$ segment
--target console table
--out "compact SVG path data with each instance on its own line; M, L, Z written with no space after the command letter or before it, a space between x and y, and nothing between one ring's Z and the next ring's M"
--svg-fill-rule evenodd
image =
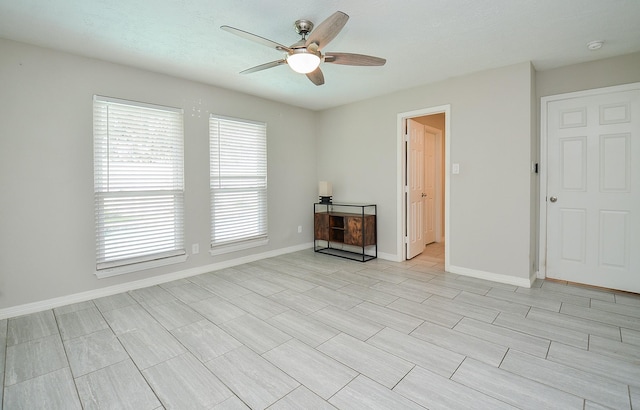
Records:
M376 204L324 203L314 203L314 251L359 261L364 262L377 258L377 208Z

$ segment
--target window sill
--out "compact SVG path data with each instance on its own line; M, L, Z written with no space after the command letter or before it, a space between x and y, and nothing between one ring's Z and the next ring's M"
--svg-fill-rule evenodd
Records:
M268 238L262 238L246 241L226 245L216 246L210 250L210 254L213 256L229 253L252 248L262 246L268 244Z
M106 278L123 274L155 268L184 262L187 260L187 254L174 256L143 262L129 264L121 266L98 270L93 273L100 279Z

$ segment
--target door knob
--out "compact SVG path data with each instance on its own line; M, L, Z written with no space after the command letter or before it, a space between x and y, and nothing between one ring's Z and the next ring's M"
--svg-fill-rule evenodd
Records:
M555 203L557 201L557 197L556 196L552 196L549 198L550 202Z
M421 193L423 194L421 195L423 198L427 196L425 193Z

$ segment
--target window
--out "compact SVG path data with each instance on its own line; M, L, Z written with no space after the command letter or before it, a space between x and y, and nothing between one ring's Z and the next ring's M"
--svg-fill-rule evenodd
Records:
M266 140L266 124L255 122L211 115L210 120L210 178L211 200L211 254L223 253L267 243L267 163Z
M94 185L96 228L96 273L99 278L185 260L184 231L183 129L183 113L181 109L153 105L98 96L94 96Z

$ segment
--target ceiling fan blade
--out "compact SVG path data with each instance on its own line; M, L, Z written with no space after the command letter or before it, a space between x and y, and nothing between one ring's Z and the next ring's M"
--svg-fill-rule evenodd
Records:
M288 51L292 50L288 47L273 41L251 33L229 26L224 25L220 27L223 30L248 40L253 41L266 46L270 48L274 48L279 51Z
M314 83L317 87L324 84L324 76L320 68L318 66L313 72L306 74L310 81Z
M345 65L360 66L381 66L386 63L386 59L381 58L372 56L359 54L334 52L325 54L324 58L324 62L329 63Z
M326 45L338 35L350 17L341 11L337 11L317 26L310 34L305 45L307 47L313 43L318 44L318 50L322 50Z
M240 72L240 74L248 74L267 69L275 67L280 65L287 64L286 60L282 58L282 60L273 61L271 62L262 64L245 70Z

